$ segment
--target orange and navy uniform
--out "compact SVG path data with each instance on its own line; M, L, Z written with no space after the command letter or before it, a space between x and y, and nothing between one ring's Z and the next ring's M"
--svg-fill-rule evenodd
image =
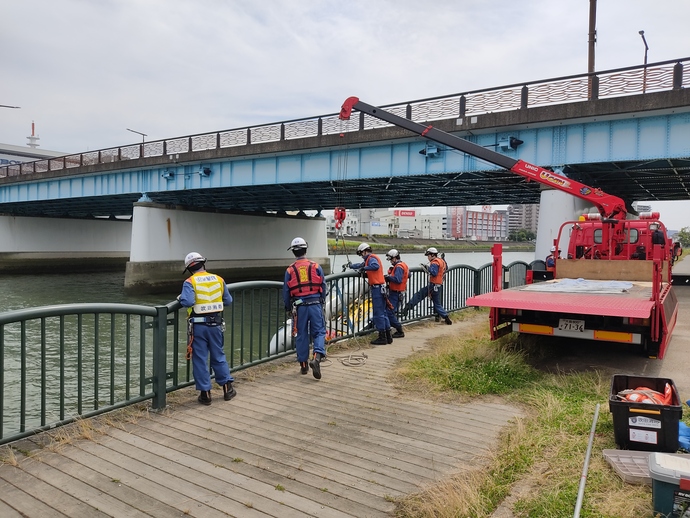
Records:
M406 292L409 275L409 268L407 264L401 261L400 261L389 269L389 274L387 278L389 287L392 292Z

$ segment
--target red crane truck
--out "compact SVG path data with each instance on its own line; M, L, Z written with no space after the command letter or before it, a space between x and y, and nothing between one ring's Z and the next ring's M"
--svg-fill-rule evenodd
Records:
M657 213L641 215L639 219L627 219L628 212L622 199L535 165L510 157L435 128L423 125L362 102L357 97L349 97L342 106L339 119L348 120L354 109L410 131L431 140L498 166L534 181L583 199L596 207L600 214L585 214L577 220L562 223L554 246L568 239L567 254L562 258L557 256L545 282L532 283L529 271L526 285L503 290L504 276L501 257L502 247L499 243L492 248L493 262L492 292L468 298L465 303L470 306L490 307L490 335L494 339L512 332L624 343L638 346L651 357L663 358L677 319L678 302L671 284L671 261L672 247Z

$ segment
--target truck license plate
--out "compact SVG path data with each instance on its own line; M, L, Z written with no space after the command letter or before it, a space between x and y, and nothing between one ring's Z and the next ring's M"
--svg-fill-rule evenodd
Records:
M559 319L559 324L558 329L563 331L567 331L584 332L585 328L585 320L563 319Z

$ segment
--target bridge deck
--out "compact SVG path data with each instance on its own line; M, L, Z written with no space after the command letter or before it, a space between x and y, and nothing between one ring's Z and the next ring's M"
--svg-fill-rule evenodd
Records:
M323 378L319 383L310 375L301 377L293 361L258 375L249 371L238 375L238 396L231 402L224 402L217 388L210 408L199 405L189 390L181 403L162 413L153 413L125 426L108 426L103 435L73 441L53 451L45 450L0 467L0 517L37 516L99 517L175 516L300 517L364 517L387 516L393 509L392 498L411 493L451 472L480 466L481 458L495 443L499 432L519 411L514 407L487 400L463 404L433 402L412 394L400 394L387 379L396 361L424 347L428 338L461 330L458 326L416 326L393 345L363 351L368 357L364 366L350 367L338 362L338 353L332 355L332 365L323 367Z

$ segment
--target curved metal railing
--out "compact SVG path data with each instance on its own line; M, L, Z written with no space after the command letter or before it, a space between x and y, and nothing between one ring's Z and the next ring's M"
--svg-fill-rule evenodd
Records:
M191 363L187 358L186 311L177 300L161 306L97 303L68 304L24 309L0 313L0 444L117 408L151 399L153 408L163 408L167 402L165 393L194 384ZM225 309L225 348L230 368L234 371L294 353L289 314L285 313L281 281L252 281L228 285L234 302ZM358 274L352 272L327 275L329 293L324 306L329 342L371 332L372 307L367 285ZM462 310L468 297L491 290L491 263L477 269L463 264L450 267L444 282L443 305L449 311ZM504 268L506 287L523 284L527 268L541 269L540 260L531 265L516 261ZM418 266L410 269L409 295L426 288L429 275ZM432 317L433 309L426 299L400 320L406 322Z
M535 107L679 89L690 83L690 71L684 66L690 59L688 57L642 65L513 84L381 106L392 113L419 122L423 122ZM0 167L0 178L68 169L99 164L119 162L142 158L171 156L192 152L290 140L384 127L389 123L361 113L359 121L340 121L338 113L205 133L68 155Z

